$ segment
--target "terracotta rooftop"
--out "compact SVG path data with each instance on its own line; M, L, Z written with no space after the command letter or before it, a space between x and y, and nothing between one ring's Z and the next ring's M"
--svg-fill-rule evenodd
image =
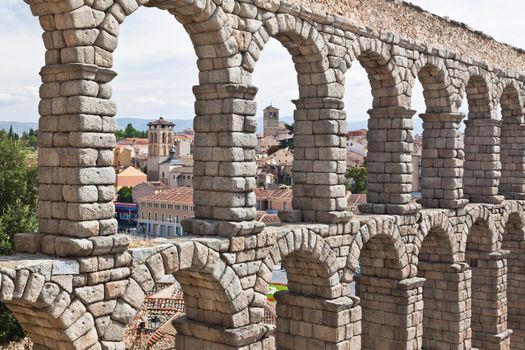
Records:
M293 193L292 189L269 190L266 189L256 188L255 192L257 199L274 199L291 200L293 197Z
M141 145L148 145L149 143L148 139L146 138L126 138L117 141L117 145L134 145L132 144Z
M192 135L174 135L174 138L177 139L184 139L193 140L194 138L194 136Z
M161 192L153 195L140 198L140 202L158 202L177 203L181 203L193 205L193 189L190 187L181 187Z
M146 181L138 185L144 185L157 190L165 190L169 189L169 186L159 181Z
M278 215L274 214L268 214L264 212L257 212L257 216L256 220L267 225L276 225L281 223L280 219L279 219Z

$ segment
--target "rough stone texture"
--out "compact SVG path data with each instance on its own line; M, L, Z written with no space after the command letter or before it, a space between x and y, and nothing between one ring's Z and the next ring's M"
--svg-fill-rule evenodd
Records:
M18 252L32 254L0 259L0 298L14 313L39 349L122 349L124 329L163 274L174 274L185 293L186 317L176 321L178 349L264 350L283 349L506 349L525 347L523 255L525 236L525 156L523 99L525 62L523 53L442 18L431 16L399 1L361 0L347 2L319 1L310 8L300 6L312 1L256 0L26 0L43 28L47 62L41 71L39 143L39 233L20 234L14 239ZM194 43L200 75L196 95L194 187L195 218L182 223L190 235L152 248L128 250L128 238L117 234L113 204L115 173L111 166L116 108L111 96L113 51L117 49L120 24L143 5L166 10L182 23ZM295 100L294 211L281 215L291 223L269 229L255 221L255 96L258 88L252 85L252 74L269 38L275 38L288 49L298 75L299 100ZM343 102L346 70L359 62L368 73L374 99L369 122L369 202L360 209L368 215L350 215L346 210L344 187L345 179L346 115ZM418 205L411 202L413 131L412 88L416 80L422 82L427 109L424 114L423 197ZM263 308L274 268L282 263L288 272L289 292L277 294L278 327L262 324ZM466 97L470 105L464 146L457 133L463 116L457 112ZM496 117L499 103L504 114L501 123ZM329 4L332 14L317 10Z

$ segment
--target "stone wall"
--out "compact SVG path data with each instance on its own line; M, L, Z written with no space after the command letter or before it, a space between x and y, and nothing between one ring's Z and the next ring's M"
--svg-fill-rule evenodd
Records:
M162 275L174 274L184 290L186 317L177 320L177 349L352 349L418 349L439 346L446 349L507 349L521 346L525 337L521 304L521 257L524 238L525 157L523 103L524 82L519 54L512 69L497 69L489 57L483 61L466 59L454 39L443 49L433 45L425 23L438 33L455 27L433 16L421 25L421 15L410 28L396 34L365 29L347 19L276 0L26 0L42 27L47 62L41 71L39 143L40 217L39 233L16 235L18 256L1 261L0 298L15 314L39 349L123 349L122 336L125 328ZM143 5L169 11L183 25L195 46L200 84L194 87L195 103L194 195L195 217L182 223L191 235L154 248L129 250L127 236L117 235L113 204L115 175L112 167L116 106L111 100L112 61L121 24ZM294 210L283 214L284 226L269 229L255 221L256 86L250 81L262 51L272 37L288 48L298 75L299 99L295 101ZM368 200L356 217L346 211L345 189L346 119L343 100L346 71L357 62L366 69L374 99L369 121ZM425 97L422 199L417 204L411 201L413 131L412 88L416 79L422 83ZM277 295L277 327L263 324L264 305L273 269L281 262L286 268L290 291ZM415 9L387 1L381 9L406 19ZM470 105L464 145L458 131L465 116L457 112L466 97ZM426 44L403 39L404 31L414 29ZM497 119L497 105L502 104L503 121ZM505 50L490 52L506 61ZM369 18L371 25L384 17ZM483 56L481 43L475 50Z

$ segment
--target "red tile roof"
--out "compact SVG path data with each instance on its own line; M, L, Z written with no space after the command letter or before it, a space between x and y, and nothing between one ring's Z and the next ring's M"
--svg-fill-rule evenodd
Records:
M288 189L270 190L258 188L255 191L255 192L257 199L276 199L289 200L293 199L293 193L292 189Z
M281 223L281 222L277 214L268 214L264 212L259 212L258 211L256 220L267 225L276 225Z
M148 139L146 138L128 138L117 141L118 146L119 145L130 145L134 144L141 145L148 145L149 143Z
M181 187L170 190L164 191L153 195L140 198L140 202L160 202L177 203L181 203L193 205L193 189L190 187Z
M154 189L159 190L165 190L169 189L169 186L159 181L146 181L138 185L142 185L142 184Z

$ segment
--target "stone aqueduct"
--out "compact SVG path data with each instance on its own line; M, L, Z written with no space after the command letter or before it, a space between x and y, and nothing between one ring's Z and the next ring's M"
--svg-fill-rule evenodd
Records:
M42 25L47 64L41 69L39 157L40 177L39 233L18 234L15 239L19 255L1 259L0 300L12 310L34 342L34 349L123 349L123 331L142 304L145 295L164 274L174 274L184 289L187 317L177 320L177 349L323 349L525 349L525 211L525 135L523 106L525 54L455 22L433 16L405 4L389 1L361 1L363 9L379 2L392 18L440 24L420 30L421 37L450 37L450 48L388 32L391 24L369 17L371 26L317 9L316 4L270 0L25 0ZM194 197L196 218L184 223L191 235L154 248L128 249L128 237L119 234L113 217L114 171L112 167L116 106L111 100L112 60L121 23L141 6L157 7L173 14L190 35L198 60L200 85L196 86ZM250 79L268 39L276 38L288 49L297 70L300 97L295 103L294 211L282 216L289 224L266 228L255 221L256 88ZM346 117L342 103L345 71L358 61L367 70L374 99L369 122L369 203L361 207L363 214L352 216L345 210L344 190ZM412 111L410 105L412 87L417 78L423 83L425 100L422 201L418 204L411 202ZM290 292L277 294L277 326L261 324L272 269L281 261L287 269ZM457 109L467 99L470 113L463 146L458 126L465 117ZM502 122L497 119L497 105L502 104Z

